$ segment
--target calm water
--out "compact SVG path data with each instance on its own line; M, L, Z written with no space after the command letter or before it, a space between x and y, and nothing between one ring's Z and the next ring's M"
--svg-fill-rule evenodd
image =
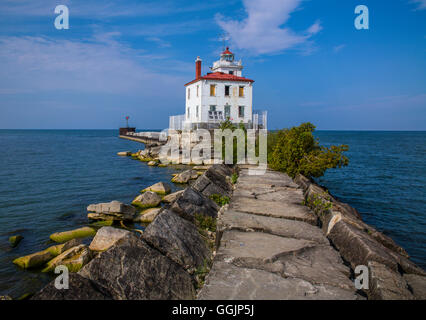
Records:
M22 271L11 263L14 258L44 249L49 245L49 235L54 232L67 230L86 225L86 209L87 204L115 200L130 202L141 189L159 181L170 181L174 168L150 168L144 163L116 156L117 151L136 150L143 146L135 142L118 139L116 130L62 131L50 130L42 131L0 130L0 295L5 294L17 297L24 293L38 290L50 278L37 272ZM426 268L426 132L412 133L394 132L317 132L322 144L349 144L350 165L343 169L329 171L319 182L327 186L334 195L349 203L361 212L365 221L390 236L408 251L414 261ZM22 234L25 238L17 248L11 249L8 242L9 234Z
M87 221L86 206L92 203L105 202L117 200L129 203L142 189L159 181L169 182L174 169L149 167L144 163L115 155L119 151L135 151L143 148L143 144L117 138L117 130L62 131L50 130L42 131L24 130L0 130L0 295L9 293L13 298L38 289L50 278L37 272L23 271L11 263L14 258L44 249L49 246L49 235L55 232L67 230L86 225ZM11 249L8 242L8 236L18 233L23 235L24 239L17 248Z
M351 132L323 131L316 134L322 144L348 144L350 149L347 154L350 159L350 165L344 168L327 172L325 176L319 179L319 183L328 187L330 192L356 208L362 215L365 222L375 227L393 239L407 251L416 263L426 269L426 132Z

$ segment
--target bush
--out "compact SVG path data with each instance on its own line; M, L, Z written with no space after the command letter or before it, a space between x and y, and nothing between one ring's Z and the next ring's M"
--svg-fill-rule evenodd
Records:
M230 199L228 196L222 196L218 194L213 194L210 196L210 200L211 199L215 202L221 207L229 203Z
M314 138L313 133L315 129L314 125L310 123L303 123L301 126L281 130L271 135L274 142L268 150L268 161L272 169L285 172L293 178L299 173L309 178L314 177L319 177L323 175L327 169L340 167L348 165L349 159L342 154L350 148L346 145L334 146L329 147L320 146L318 140Z

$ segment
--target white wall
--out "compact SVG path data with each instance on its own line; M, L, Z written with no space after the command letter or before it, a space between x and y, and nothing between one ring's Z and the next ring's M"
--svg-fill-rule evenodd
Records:
M208 113L211 105L216 105L216 111L222 111L225 116L225 105L228 104L231 108L231 118L234 123L238 123L242 121L245 123L252 120L252 83L247 82L225 81L205 80L201 80L186 87L186 107L185 114L190 107L190 116L189 120L193 123L200 122L208 122ZM216 96L210 96L210 84L216 84ZM244 106L244 118L238 117L238 106ZM230 85L230 97L225 97L225 85ZM244 86L244 97L239 97L239 86ZM199 105L199 118L196 117L196 106ZM196 96L196 88L199 84L199 97ZM188 99L187 93L189 88L191 91L190 99Z

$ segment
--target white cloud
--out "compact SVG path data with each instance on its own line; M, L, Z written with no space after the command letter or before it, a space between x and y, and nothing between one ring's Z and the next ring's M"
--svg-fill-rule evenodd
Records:
M417 10L422 10L426 9L426 0L411 0L412 3L416 3L417 5Z
M34 93L58 91L84 93L132 94L152 96L156 94L161 87L180 88L185 79L165 71L155 70L155 64L149 55L146 55L144 51L136 50L113 39L118 33L96 35L94 38L82 41L52 39L47 37L0 37L0 86L3 94L35 92Z
M301 0L243 0L244 5L247 17L241 21L228 19L220 15L216 15L216 21L219 25L231 38L231 43L240 49L245 49L254 54L277 53L306 43L311 36L319 32L322 28L319 22L316 22L303 33L297 33L287 27L283 26L289 19L291 14L299 7Z
M336 53L340 52L342 50L346 47L346 44L341 44L333 47L333 52Z

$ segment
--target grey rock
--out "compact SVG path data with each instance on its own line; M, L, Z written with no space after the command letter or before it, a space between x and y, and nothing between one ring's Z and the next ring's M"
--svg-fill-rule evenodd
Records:
M368 234L361 231L346 222L342 220L336 223L328 235L329 238L339 251L343 258L351 264L352 268L354 268L359 265L367 265L369 261L375 261L384 264L396 272L398 269L398 262L389 254L388 250L372 238L368 236Z
M173 202L181 195L182 195L185 190L180 190L178 191L165 196L162 198L162 202L168 203L172 203Z
M148 208L139 213L139 215L135 217L133 221L139 223L149 223L153 221L156 217L163 209L164 208Z
M142 192L150 191L163 195L170 193L171 189L170 185L166 183L162 182L159 182L155 184L142 190Z
M138 196L133 200L132 205L142 208L148 208L155 207L159 205L161 201L161 197L156 193L151 191L147 191L142 194Z
M131 206L118 201L111 201L113 202L106 203L92 204L87 207L87 211L90 213L94 213L97 215L89 215L93 218L105 216L111 216L111 219L126 220L131 220L136 212L135 208Z
M404 274L403 277L406 282L411 290L415 298L415 299L422 300L426 300L426 277L414 274Z
M197 172L191 169L187 170L186 170L174 176L171 181L175 183L185 184L189 182L191 180L197 179L198 177L198 176Z
M186 269L191 269L195 270L198 267L203 266L205 262L210 260L210 252L194 224L182 218L175 213L169 210L164 210L145 230L143 236L144 240L150 244L171 259Z
M410 300L414 298L410 291L408 289L408 285L399 273L393 271L386 266L382 264L375 261L371 261L368 263L369 273L369 289L367 292L369 299L380 300Z
M194 295L194 289L190 275L179 265L148 245L136 235L132 234L119 240L116 244L106 251L101 253L81 270L79 274L105 287L111 294L113 299L124 300L152 300L175 299L192 299Z
M131 233L127 230L106 226L98 230L94 238L90 244L89 249L95 251L104 251L108 249L113 245L120 239Z
M31 300L111 300L112 298L110 293L103 287L97 283L85 278L78 274L70 273L69 276L69 289L57 289L55 286L55 280L52 281L41 290L32 297Z
M184 218L190 221L195 221L195 214L200 214L213 217L217 217L217 213L219 209L218 205L212 200L195 190L191 187L188 187L178 199L172 204L171 209L177 213Z

